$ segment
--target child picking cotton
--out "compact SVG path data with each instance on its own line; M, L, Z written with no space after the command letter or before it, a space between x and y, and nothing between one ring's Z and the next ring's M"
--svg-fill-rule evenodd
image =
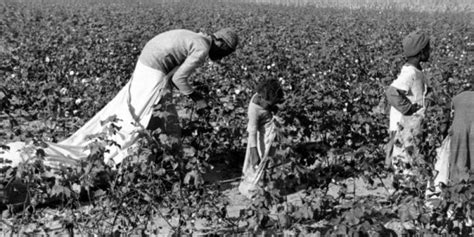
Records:
M272 145L277 134L278 125L274 116L277 111L277 105L283 101L284 94L281 85L277 79L265 79L258 84L256 92L251 98L248 108L248 123L247 127L248 137L247 148L242 172L243 176L239 187L239 191L248 198L253 197L254 193L266 167L267 162L273 154L275 149Z

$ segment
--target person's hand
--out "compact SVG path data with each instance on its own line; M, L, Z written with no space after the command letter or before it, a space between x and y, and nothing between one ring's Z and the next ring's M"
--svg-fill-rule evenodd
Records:
M413 104L412 111L413 109L413 113L417 112L418 110L422 108L422 106L418 104Z
M263 123L260 125L262 125L270 121L271 121L271 120L273 117L272 113L268 112L266 112L262 114L260 119L260 123Z
M423 107L418 104L412 104L409 110L409 111L405 114L410 116L414 114L418 111L418 110L422 108Z

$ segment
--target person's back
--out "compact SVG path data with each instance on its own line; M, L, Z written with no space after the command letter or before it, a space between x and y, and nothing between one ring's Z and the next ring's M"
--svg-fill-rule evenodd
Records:
M177 30L172 30L159 34L146 43L140 55L138 60L145 65L163 72L166 74L173 70L177 66L181 65L186 59L191 54L202 56L203 60L209 51L211 43L211 38L201 33L197 33L189 30L181 29L175 29Z
M462 123L471 124L474 122L474 91L466 91L459 94L453 98L454 116L454 123L463 121L462 122Z
M474 95L474 91L465 91L454 97L452 102L454 111L454 116L451 131L450 157L449 158L450 165L449 166L449 180L453 183L457 183L462 180L469 180L470 172L472 173L474 169Z
M47 153L41 159L50 163L50 167L63 165L72 166L76 165L78 161L86 159L90 153L89 144L94 143L102 144L107 151L103 155L105 163L113 162L117 164L129 156L128 152L131 147L136 145L139 134L137 130L148 128L152 121L160 116L153 117L156 104L156 111L173 112L168 116L174 119L167 119L166 128L170 124L179 126L177 115L173 102L165 101L171 97L165 94L174 87L178 88L181 93L190 97L201 108L205 108L207 104L203 96L194 90L186 79L207 57L212 60L219 60L229 55L236 50L238 43L238 34L233 28L224 28L210 35L197 33L187 30L172 30L161 34L150 40L142 51L131 78L112 100L99 111L86 123L67 138L57 143L47 142L48 148L40 147ZM5 150L0 146L0 159L14 159L11 164L15 165L30 159L36 158L35 149L24 149L29 144L23 143L8 143L7 147L11 145L13 150ZM101 139L96 141L94 135L105 134L113 143L109 144ZM164 133L174 134L176 130L174 126L173 129L163 129ZM168 108L162 108L161 104L168 104ZM119 129L106 129L110 127Z

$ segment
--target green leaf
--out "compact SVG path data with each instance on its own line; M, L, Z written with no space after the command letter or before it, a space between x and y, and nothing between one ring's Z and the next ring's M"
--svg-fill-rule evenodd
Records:
M53 173L54 172L49 171L46 171L42 173L42 176L46 178L52 178L57 176Z
M93 193L95 198L97 198L105 195L106 193L104 190L100 189L97 190L93 192L95 193Z
M166 174L166 170L164 168L160 168L157 172L158 177L159 176L162 176Z
M63 193L65 189L64 188L62 185L55 184L52 188L51 195L54 196L58 196Z

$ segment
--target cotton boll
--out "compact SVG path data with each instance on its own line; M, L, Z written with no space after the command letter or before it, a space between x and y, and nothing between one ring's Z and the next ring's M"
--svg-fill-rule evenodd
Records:
M66 95L68 93L68 89L63 87L64 88L61 88L59 92L61 93L59 94Z

